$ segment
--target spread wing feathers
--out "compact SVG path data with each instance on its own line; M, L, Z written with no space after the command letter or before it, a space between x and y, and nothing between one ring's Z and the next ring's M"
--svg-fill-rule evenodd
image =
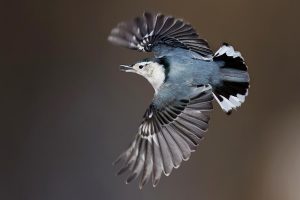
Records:
M161 110L156 109L154 105L150 105L150 106L145 113L144 118L139 128L138 133L128 149L122 154L118 158L115 163L122 163L122 167L117 174L120 175L127 171L129 172L125 183L128 183L135 179L140 175L139 187L142 188L144 184L148 182L152 175L152 182L154 187L157 185L163 172L167 177L171 173L173 168L178 168L183 160L185 161L189 159L191 155L191 152L195 151L204 134L208 128L209 116L209 111L212 110L212 102L213 98L211 90L207 90L194 97L174 102Z
M108 38L109 41L115 44L132 49L149 52L153 50L153 46L154 47L158 45L163 44L173 47L178 47L190 50L199 54L203 57L212 57L213 53L209 47L207 41L199 37L194 28L189 24L184 22L180 19L176 19L171 16L166 16L162 14L156 14L145 12L143 16L135 18L136 19L126 22L122 22L117 25L111 32Z

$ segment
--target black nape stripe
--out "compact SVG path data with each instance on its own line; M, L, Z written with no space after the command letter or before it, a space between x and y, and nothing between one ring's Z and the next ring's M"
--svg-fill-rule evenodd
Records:
M170 64L167 58L166 57L162 57L155 60L155 61L164 67L165 71L165 79L164 81L166 82L168 78L168 76L170 69Z

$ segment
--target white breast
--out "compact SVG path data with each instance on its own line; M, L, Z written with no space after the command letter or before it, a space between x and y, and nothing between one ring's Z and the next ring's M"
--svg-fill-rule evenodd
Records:
M156 93L157 93L158 90L164 82L165 80L165 70L163 66L157 63L151 63L151 66L148 66L147 72L144 74L143 74L144 76L150 83L153 87Z

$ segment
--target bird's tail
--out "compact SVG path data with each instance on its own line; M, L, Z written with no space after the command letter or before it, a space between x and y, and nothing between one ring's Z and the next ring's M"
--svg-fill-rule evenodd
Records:
M249 81L249 75L247 71L247 67L243 58L239 52L235 51L233 47L225 43L220 48L215 54L213 60L220 63L220 72L221 80L219 84L215 87L213 91L214 97L224 111L228 114L230 114L232 110L240 106L245 101L245 97L248 95Z

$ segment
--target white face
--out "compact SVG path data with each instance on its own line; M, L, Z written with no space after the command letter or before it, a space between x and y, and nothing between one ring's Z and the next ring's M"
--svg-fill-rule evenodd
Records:
M144 61L146 62L140 62L133 65L131 69L124 70L127 72L133 72L138 74L146 78L151 84L156 92L157 92L159 88L163 83L165 79L165 70L163 66L158 63L149 61Z

